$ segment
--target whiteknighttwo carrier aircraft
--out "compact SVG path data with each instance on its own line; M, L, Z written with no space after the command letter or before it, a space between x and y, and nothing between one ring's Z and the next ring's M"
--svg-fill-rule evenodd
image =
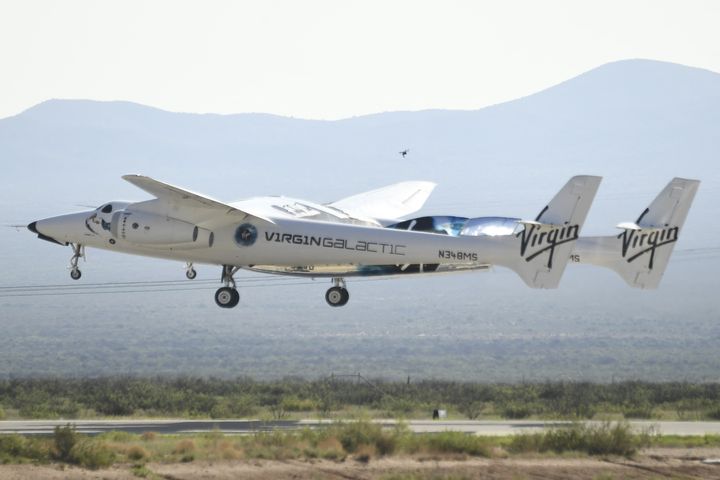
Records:
M72 247L71 278L80 279L78 264L86 246L133 254L186 261L188 279L195 279L194 263L212 264L222 266L221 286L214 296L219 307L228 308L238 305L239 295L233 278L239 269L275 274L331 278L333 285L324 296L330 306L345 306L349 298L345 277L451 272L486 269L497 264L515 272L532 288L556 288L568 262L591 264L615 270L631 287L657 288L700 182L675 177L634 222L619 223L620 234L595 237L579 236L602 177L573 176L534 219L487 217L427 216L402 220L422 207L436 184L419 181L403 182L326 204L283 197L259 197L228 204L141 175L127 175L122 178L157 198L136 203L113 201L94 210L43 219L27 225L41 239Z

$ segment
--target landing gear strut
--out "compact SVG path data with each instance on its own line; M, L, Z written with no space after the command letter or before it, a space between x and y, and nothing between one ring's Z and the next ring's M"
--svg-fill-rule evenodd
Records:
M73 250L73 255L70 261L70 275L73 280L77 280L81 278L82 273L78 266L78 262L80 258L85 258L85 250L83 245L77 244L70 244Z
M338 307L346 305L349 300L349 294L344 279L340 277L336 277L332 279L334 286L327 290L325 297L328 304L333 307Z
M193 263L191 262L187 262L186 267L186 277L191 280L195 279L197 275L196 271L193 267Z
M221 281L226 285L218 289L215 294L215 298L216 304L222 308L233 308L239 303L240 297L239 293L236 288L235 282L233 276L241 268L228 265L223 265L223 269L221 277Z

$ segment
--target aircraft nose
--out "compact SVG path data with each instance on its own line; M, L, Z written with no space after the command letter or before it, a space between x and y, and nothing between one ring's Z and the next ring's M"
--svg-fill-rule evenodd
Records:
M80 213L70 214L47 218L35 221L27 225L28 230L38 235L40 239L46 240L64 245L70 242L78 242L83 232L84 223L88 215L86 211Z

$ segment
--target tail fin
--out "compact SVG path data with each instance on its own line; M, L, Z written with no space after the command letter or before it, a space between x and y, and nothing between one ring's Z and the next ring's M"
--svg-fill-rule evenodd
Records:
M630 285L637 288L651 289L656 288L659 284L701 181L678 178L674 178L642 213L635 222L627 222L617 225L623 231L619 235L602 237L584 237L578 240L573 257L574 261L606 267L615 271Z
M519 221L524 228L512 235L511 246L514 250L510 258L498 263L511 268L532 288L556 288L558 285L585 220L602 178L595 176L575 176L570 179L533 221Z

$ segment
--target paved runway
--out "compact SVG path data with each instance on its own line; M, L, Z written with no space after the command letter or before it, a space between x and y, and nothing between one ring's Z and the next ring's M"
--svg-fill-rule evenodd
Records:
M151 431L163 434L182 434L217 431L233 434L246 434L264 431L301 429L302 428L321 428L332 424L333 420L275 420L271 421L249 420L192 420L168 419L164 420L36 420L0 421L0 433L50 434L56 426L71 423L76 427L78 432L92 435L112 431L121 431L135 433ZM503 420L496 421L412 420L405 423L415 433L426 433L448 431L457 431L482 435L508 435L524 432L537 432L549 427L566 425L570 422L549 421ZM656 432L668 435L691 435L720 434L720 422L704 422L632 421L629 423L636 429L654 428ZM374 420L387 428L394 426L397 422L393 420Z

